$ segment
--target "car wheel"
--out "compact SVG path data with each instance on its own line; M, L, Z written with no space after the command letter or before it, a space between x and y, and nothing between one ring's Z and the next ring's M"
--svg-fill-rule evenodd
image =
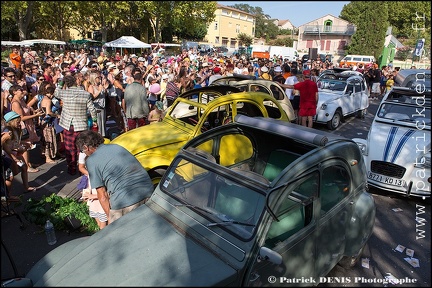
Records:
M342 120L342 115L340 111L341 110L336 110L331 120L327 122L327 125L328 129L333 130L335 130L340 124Z
M363 119L364 119L367 114L367 110L366 108L361 110L360 110L357 112L358 118Z
M166 170L167 169L160 168L158 169L152 170L148 172L149 175L153 184L154 188L156 188L164 174L165 174Z
M345 269L349 269L355 266L360 258L362 256L365 245L363 245L357 254L358 255L352 256L345 256L339 261L338 265L339 265Z

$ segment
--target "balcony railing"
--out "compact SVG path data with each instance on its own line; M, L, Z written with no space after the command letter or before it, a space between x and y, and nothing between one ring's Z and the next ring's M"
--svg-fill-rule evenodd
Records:
M317 35L321 34L326 35L353 35L355 32L355 27L353 26L334 26L314 25L309 25L304 27L303 33L305 34L312 35Z

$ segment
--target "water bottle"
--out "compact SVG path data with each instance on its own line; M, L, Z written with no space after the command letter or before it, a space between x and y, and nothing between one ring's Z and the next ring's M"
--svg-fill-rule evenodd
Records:
M49 219L46 221L45 228L45 232L47 237L47 241L49 245L53 245L57 243L54 227L50 220Z

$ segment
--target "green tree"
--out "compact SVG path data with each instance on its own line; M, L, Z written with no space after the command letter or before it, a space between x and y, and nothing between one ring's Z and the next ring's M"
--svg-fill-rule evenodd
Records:
M388 7L387 2L359 1L358 2L352 2L349 4L344 6L341 12L341 18L346 20L356 25L357 29L351 39L351 43L348 47L348 54L372 54L378 60L383 48L387 29L389 25L388 20Z
M1 30L2 36L7 33L11 35L10 31L18 31L18 36L20 41L27 39L29 40L31 23L33 19L33 15L35 7L37 6L39 1L1 1L2 8L1 9L1 14L2 26ZM12 37L7 39L13 39Z
M245 33L239 33L237 36L237 38L241 45L248 46L252 45L253 43L253 37Z
M285 37L283 38L278 38L269 42L269 45L279 46L292 47L293 47L293 39L290 37Z
M258 38L268 36L269 38L274 36L274 30L271 29L275 28L269 24L270 15L265 14L261 7L253 7L247 4L236 4L228 6L254 15L255 19L255 35L252 35ZM277 26L272 23L273 25L277 27Z

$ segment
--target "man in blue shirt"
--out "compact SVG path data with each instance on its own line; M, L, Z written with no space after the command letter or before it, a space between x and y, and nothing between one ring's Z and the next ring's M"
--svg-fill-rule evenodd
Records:
M96 189L98 198L104 211L108 218L108 224L116 220L129 212L145 203L152 193L154 189L151 179L147 172L140 163L131 153L121 146L114 144L104 144L104 138L98 133L94 131L88 130L80 133L76 140L76 145L79 150L87 155L86 162L86 167L89 173L90 185Z

